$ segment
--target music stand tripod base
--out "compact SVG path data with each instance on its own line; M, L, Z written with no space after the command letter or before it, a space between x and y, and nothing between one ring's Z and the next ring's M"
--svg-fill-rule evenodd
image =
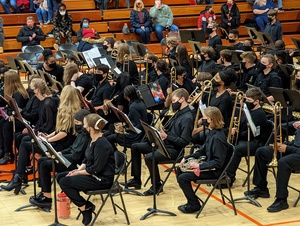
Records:
M163 210L161 210L154 208L148 208L147 211L150 211L144 215L140 218L140 220L144 220L145 219L152 214L161 213L167 214L171 216L177 216L177 215L171 212Z
M263 207L259 204L261 203L259 203L254 199L257 198L253 196L249 196L249 195L244 197L238 198L233 200L234 202L244 200L251 201L249 202L258 207Z
M23 206L20 207L15 210L15 212L17 212L30 207L36 207L43 210L43 211L47 212L51 212L50 208L36 206L36 205L30 203L30 204Z

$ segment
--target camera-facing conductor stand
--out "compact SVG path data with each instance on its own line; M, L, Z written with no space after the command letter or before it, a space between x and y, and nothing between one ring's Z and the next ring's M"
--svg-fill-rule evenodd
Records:
M168 211L157 209L156 198L156 189L155 174L154 169L155 171L155 151L159 151L160 153L166 157L170 158L170 156L160 137L159 132L154 128L146 123L141 121L143 127L151 145L152 149L152 160L153 176L152 180L153 184L153 207L147 208L148 212L141 217L140 220L144 220L145 219L152 214L161 213L173 216L177 215L173 213Z
M240 198L234 199L234 202L243 200L247 200L248 201L254 205L258 207L262 207L255 199L255 197L249 195L250 187L250 145L250 140L251 142L250 136L251 130L254 136L258 136L260 133L260 128L255 126L251 118L250 112L249 111L245 103L243 109L246 116L248 122L247 123L248 132L247 141L247 175L248 173L247 180L247 191L245 192L245 196Z

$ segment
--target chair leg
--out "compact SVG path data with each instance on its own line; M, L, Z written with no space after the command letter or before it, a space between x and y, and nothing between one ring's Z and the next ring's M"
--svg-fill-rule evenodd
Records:
M117 214L116 207L116 206L113 199L112 195L111 193L110 197L113 208L115 214Z
M250 177L254 170L254 166L253 166L250 171L248 175L247 173L247 176L244 181L242 185L242 187L244 187L248 181L249 176Z
M148 183L150 179L150 176L149 176L144 184L144 186L145 188Z
M130 225L130 223L128 215L125 204L122 193L123 192L119 190L119 193L123 208L123 212L124 214L128 225Z
M158 191L158 195L157 193L158 196L166 183L170 175L175 168L175 165L176 163L172 165L173 166L169 168L170 170L169 169L168 173L166 177L162 182L162 184ZM176 172L175 173L176 175Z

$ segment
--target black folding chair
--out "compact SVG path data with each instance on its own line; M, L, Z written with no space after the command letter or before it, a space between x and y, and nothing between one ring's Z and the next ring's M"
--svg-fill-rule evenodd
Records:
M112 187L109 189L96 190L84 191L84 193L89 196L88 197L87 202L91 197L93 195L100 195L101 199L101 204L95 216L90 225L94 225L96 221L107 201L110 197L115 215L117 212L116 207L124 213L128 226L130 223L125 204L122 194L123 190L119 183L119 178L123 171L124 171L126 164L126 154L122 152L116 150L115 157L122 159L123 159L120 169L115 177ZM122 204L122 207L118 205L118 204L114 202L114 198L115 194L119 194L120 199ZM81 213L79 213L76 219L78 220L79 216L80 218Z
M210 198L217 187L220 188L220 191L222 199L223 205L225 205L225 199L231 203L233 207L234 213L236 216L237 214L232 194L231 187L229 186L231 181L226 172L233 158L234 154L234 147L232 144L228 143L228 145L225 164L226 165L222 172L218 178L211 179L207 179L197 180L194 182L199 185L197 187L195 190L195 194L196 193L198 189L202 184L206 184L213 185L213 186L205 201L204 201L198 197L198 198L201 203L201 207L199 211L197 212L196 217L197 219L200 214L206 205L209 199ZM220 185L223 185L226 184L228 188L230 197L229 197L223 193L222 186Z

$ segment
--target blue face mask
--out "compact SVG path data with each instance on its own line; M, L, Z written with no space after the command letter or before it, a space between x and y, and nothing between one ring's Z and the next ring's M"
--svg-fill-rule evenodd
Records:
M89 26L89 24L88 23L84 23L81 25L85 28L88 28Z

